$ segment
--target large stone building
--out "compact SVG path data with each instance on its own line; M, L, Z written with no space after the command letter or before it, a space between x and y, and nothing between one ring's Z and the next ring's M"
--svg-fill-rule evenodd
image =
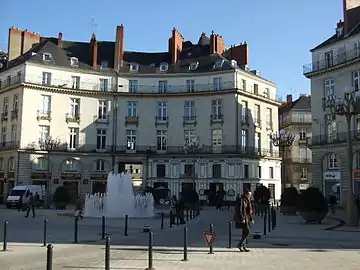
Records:
M307 143L307 138L311 137L312 118L311 113L311 97L306 95L302 95L297 99L293 101L292 95L288 95L286 101L279 109L279 126L280 130L284 129L294 135L295 137L293 145L280 153L283 160L284 172L284 175L282 179L282 188L293 186L300 190L306 189L311 182L312 174L311 172L312 168L312 156L311 149L308 148Z
M281 163L277 150L271 143L270 134L278 128L278 108L280 104L276 99L276 85L260 76L258 70L251 71L248 65L248 47L246 43L226 48L222 37L213 33L208 37L203 33L197 43L186 41L177 29L173 29L167 52L153 53L124 51L124 26L117 26L115 42L98 41L93 33L90 42L72 42L63 40L60 32L57 38L45 38L36 33L25 32L15 28L9 28L9 61L7 69L0 73L1 91L0 97L2 150L0 154L0 192L6 195L14 185L34 183L47 185L47 189L53 191L58 185L64 185L70 190L73 198L78 194L104 190L107 173L118 163L122 169L127 164L142 164L142 180L144 185L154 187L165 186L177 195L184 185L195 185L202 195L208 188L213 192L222 185L228 193L227 199L232 199L245 188L254 189L257 184L262 183L270 188L273 197L278 199L280 195ZM184 142L192 141L199 137L200 146L196 152L184 151Z
M332 114L327 105L327 100L334 98L343 98L347 87L353 87L355 91L359 91L360 79L360 0L344 0L344 21L340 21L337 25L335 32L331 37L311 50L312 54L312 64L304 66L304 75L311 80L311 91L313 126L312 129L312 140L311 144L313 156L313 184L321 188L327 196L332 193L337 193L342 203L344 199L339 196L348 190L348 180L350 176L348 170L348 158L346 149L347 141L347 124L344 117ZM359 133L360 129L360 117L358 116L352 118L351 129L354 146L353 167L354 168L353 175L355 193L360 191L359 179L360 167L360 157L357 151L360 149Z

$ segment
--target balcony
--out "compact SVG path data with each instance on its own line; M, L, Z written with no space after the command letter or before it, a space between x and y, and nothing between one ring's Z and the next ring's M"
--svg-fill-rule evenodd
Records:
M290 158L285 158L285 161L287 164L290 163L307 164L312 164L312 158L310 157L303 158L299 157L288 157Z
M215 124L218 123L223 124L224 122L224 116L221 114L212 114L211 117L211 124Z
M155 116L155 127L161 126L165 126L168 127L169 122L169 118L166 116Z
M14 110L12 110L11 113L11 120L17 120L18 118L18 110L16 109Z
M7 121L8 119L8 112L3 112L1 115L1 119L2 123L3 121Z
M303 74L307 77L312 75L310 74L321 71L325 71L329 69L339 68L345 66L350 65L356 62L360 61L360 49L354 49L346 51L345 52L332 57L331 59L328 59L314 62L303 66Z
M312 136L311 138L307 138L307 145L309 148L313 146L329 145L334 144L346 143L348 140L348 133L346 132L339 132L331 135L327 134L328 135L322 134L323 135ZM360 130L355 130L351 131L351 137L353 141L360 141Z
M139 117L137 116L125 116L125 126L132 125L138 126L139 124Z
M78 123L79 125L80 121L80 114L66 113L65 118L66 123Z
M0 145L0 151L3 150L14 150L19 149L19 145L20 145L18 141L11 141L7 142L1 142Z
M194 125L195 127L197 123L196 120L196 116L184 116L183 119L183 126L190 125Z
M93 121L97 124L109 124L109 119L108 115L94 115L93 117Z
M51 111L38 110L37 113L37 118L38 122L40 120L44 120L51 121Z
M280 127L280 128L284 128L291 125L304 125L302 126L311 125L312 123L312 117L310 113L305 113L303 114L297 114L283 115L283 117L280 117L280 123L279 121Z

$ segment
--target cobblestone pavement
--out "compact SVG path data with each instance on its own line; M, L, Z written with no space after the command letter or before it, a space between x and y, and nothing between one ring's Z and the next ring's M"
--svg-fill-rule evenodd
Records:
M327 228L335 225L336 221L328 219L321 225L305 225L301 218L296 216L278 216L278 224L276 230L269 233L263 238L259 240L250 240L251 253L240 253L234 248L228 249L228 220L232 217L232 212L224 211L207 210L202 212L201 217L188 223L189 235L189 261L182 263L182 226L154 231L154 267L161 270L194 269L224 269L229 270L247 267L254 269L289 269L294 270L308 268L324 269L328 270L342 269L346 270L359 269L360 259L358 250L360 246L360 234L325 230ZM67 269L104 269L104 248L103 241L89 244L54 244L54 270ZM147 265L147 234L135 233L126 237L112 237L111 256L111 269L145 269ZM9 243L9 252L0 252L0 270L34 270L45 269L46 249L25 239L21 242L29 243ZM213 223L217 235L214 245L214 254L209 254L203 239L202 232L207 230L210 223ZM255 222L253 232L262 231L263 227L262 218L257 216ZM35 234L31 227L24 226L24 238ZM232 237L233 241L232 245L235 246L235 240L240 237L240 231L234 229Z

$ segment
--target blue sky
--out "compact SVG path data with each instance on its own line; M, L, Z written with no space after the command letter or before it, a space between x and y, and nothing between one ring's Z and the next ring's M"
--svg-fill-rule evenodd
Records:
M262 76L278 84L278 95L284 97L288 94L310 93L309 81L302 75L302 65L312 62L309 50L333 34L338 20L342 18L342 0L278 0L274 1L264 0L224 0L220 1L200 0L193 1L143 0L104 0L100 1L82 0L63 0L59 1L47 0L30 1L26 0L0 0L1 13L0 34L0 49L7 49L8 28L13 26L35 32L39 32L43 36L57 36L58 32L62 32L64 40L73 40L84 41L90 40L92 32L96 30L97 40L114 40L116 25L123 23L125 28L125 49L139 51L167 51L167 42L173 27L178 28L186 40L197 41L202 32L209 34L213 30L225 38L225 42L228 46L245 41L249 44L249 58L251 68L260 70Z

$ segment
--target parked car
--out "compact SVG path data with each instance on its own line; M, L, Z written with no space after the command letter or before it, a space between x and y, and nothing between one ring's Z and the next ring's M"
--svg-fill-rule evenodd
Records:
M44 199L44 194L45 188L44 186L34 185L29 185L25 186L15 186L10 193L7 198L6 203L7 208L16 208L20 199L24 196L27 191L30 191L34 196L37 192L38 193L40 197L40 205L43 205Z

